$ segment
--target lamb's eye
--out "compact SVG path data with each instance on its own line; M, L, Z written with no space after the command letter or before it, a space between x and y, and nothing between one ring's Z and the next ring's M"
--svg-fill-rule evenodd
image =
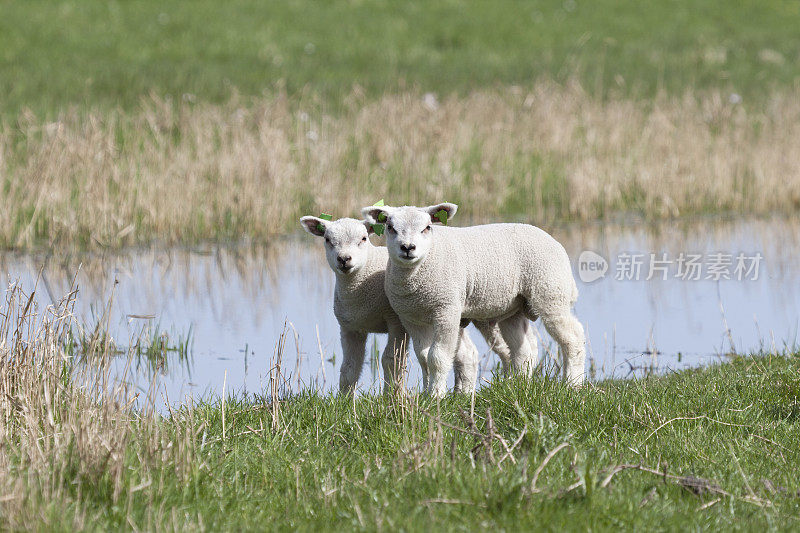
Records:
M325 239L326 244L330 245L331 243L330 239L327 236Z
M393 226L391 225L387 225L387 230L391 233L395 233L395 230Z
M363 236L361 241L362 243L367 241L367 237L365 236Z
M426 233L430 231L431 230L431 226L429 224L422 232L422 233Z

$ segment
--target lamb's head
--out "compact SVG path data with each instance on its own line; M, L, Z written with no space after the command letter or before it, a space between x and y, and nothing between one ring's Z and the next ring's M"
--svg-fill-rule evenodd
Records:
M372 232L372 225L365 221L348 218L342 218L335 221L330 221L311 216L305 216L300 219L301 224L306 231L316 236L323 237L327 260L330 266L335 272L348 275L358 271L367 262L369 251L372 246L367 236Z
M373 206L363 208L362 213L369 224L381 223L386 225L387 247L391 260L400 265L407 266L412 266L423 260L431 248L433 241L432 235L434 231L432 225L436 223L444 223L456 213L457 205L450 203L442 203L426 207L403 206L405 207Z

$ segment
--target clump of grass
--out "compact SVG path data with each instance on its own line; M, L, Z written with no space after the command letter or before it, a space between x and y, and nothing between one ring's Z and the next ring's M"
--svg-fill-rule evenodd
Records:
M763 107L744 107L717 93L658 98L648 103L622 99L596 99L577 86L540 83L531 88L478 92L433 103L415 92L386 96L373 101L356 99L348 110L334 116L304 108L303 102L281 96L248 101L235 98L225 105L177 103L152 97L137 112L66 113L50 124L25 114L13 125L0 126L0 171L4 176L5 215L0 223L0 244L7 247L64 246L121 246L158 240L170 243L244 238L263 242L295 228L298 215L332 210L336 216L351 216L381 197L394 204L425 204L444 199L461 203L463 220L522 219L542 224L560 220L587 220L623 212L658 218L713 212L766 213L795 211L800 205L800 163L787 155L800 150L800 98L795 91L775 93Z
M99 342L103 347L103 356L126 357L139 368L144 365L150 372L168 373L173 365L188 367L192 362L192 328L185 334L163 331L157 323L154 327L146 325L132 333L130 345L121 344L113 338L100 321L88 331L83 328L77 328L66 341L69 352L84 361L97 352Z
M119 349L123 353L131 353L135 355L137 361L146 362L150 369L166 374L172 365L177 364L181 366L191 366L192 362L191 352L192 340L192 332L191 327L185 335L171 333L161 330L157 324L153 329L149 331L149 335L141 334L136 336L136 341L133 347Z

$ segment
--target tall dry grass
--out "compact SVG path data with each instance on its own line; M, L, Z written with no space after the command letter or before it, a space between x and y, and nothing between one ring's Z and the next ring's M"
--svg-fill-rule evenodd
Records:
M131 510L134 497L146 497L137 493L162 477L165 470L181 479L189 479L195 468L194 433L198 425L189 411L185 417L171 417L168 425L153 408L155 398L149 396L135 409L136 393L126 382L124 372L112 372L110 338L97 335L78 352L74 337L76 325L72 312L78 290L73 290L57 304L39 310L33 297L19 285L12 285L5 293L5 300L0 308L0 525L9 529L92 528L97 515L105 513L104 505ZM146 517L148 524L171 523L156 506ZM146 526L134 522L129 513L126 528ZM149 395L158 389L154 384Z
M246 237L261 241L294 228L299 215L324 211L340 216L354 215L358 208L384 197L389 204L428 203L444 199L460 203L464 214L476 218L522 218L540 223L560 219L589 219L620 211L634 211L650 217L671 217L689 213L731 211L753 213L796 210L800 204L800 96L799 92L776 93L761 107L748 107L718 93L643 101L594 99L577 86L541 83L528 90L513 88L439 100L411 92L368 101L354 94L347 108L335 114L321 113L317 103L277 96L247 102L236 99L222 106L148 98L136 114L67 112L55 123L44 123L28 113L0 129L0 176L4 191L4 215L0 220L0 241L7 246L30 247L38 244L121 245L157 240L172 242Z

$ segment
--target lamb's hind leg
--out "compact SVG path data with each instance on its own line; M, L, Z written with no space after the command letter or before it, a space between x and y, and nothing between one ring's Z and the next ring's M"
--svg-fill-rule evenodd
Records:
M560 346L562 353L562 374L567 383L576 387L581 385L584 380L585 350L585 339L583 326L572 314L568 309L560 313L541 317L547 331Z
M527 333L528 341L530 345L531 349L531 355L529 361L531 368L536 368L539 364L539 358L538 343L537 334L534 330L533 324L528 323Z
M532 327L524 313L518 313L498 323L504 338L510 350L510 359L512 370L516 373L520 373L527 376L531 376L537 363L535 359L538 355L538 349L531 345L529 331Z
M459 340L453 365L455 379L454 392L462 392L470 395L474 390L476 385L479 361L479 356L477 348L472 341L464 327L460 332Z
M500 359L503 367L503 373L507 375L511 370L510 366L511 354L508 345L502 336L498 323L493 321L480 321L476 320L472 322L484 338L492 351L496 353Z

